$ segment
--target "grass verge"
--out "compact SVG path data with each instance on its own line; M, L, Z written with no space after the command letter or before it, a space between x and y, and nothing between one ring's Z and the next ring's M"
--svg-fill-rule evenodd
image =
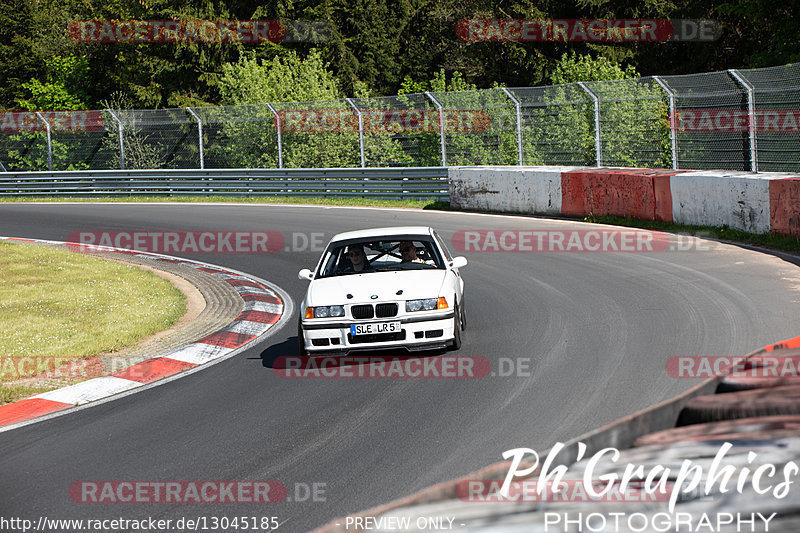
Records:
M0 242L0 404L43 391L41 380L24 378L44 378L80 370L86 367L81 361L100 354L117 351L176 323L186 312L186 298L174 285L154 274L129 265L50 247Z

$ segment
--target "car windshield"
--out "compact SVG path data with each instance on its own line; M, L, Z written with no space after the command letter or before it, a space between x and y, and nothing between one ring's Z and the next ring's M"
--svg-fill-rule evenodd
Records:
M332 243L325 252L317 278L374 272L407 270L444 269L446 265L432 239L428 237L399 238L352 240Z

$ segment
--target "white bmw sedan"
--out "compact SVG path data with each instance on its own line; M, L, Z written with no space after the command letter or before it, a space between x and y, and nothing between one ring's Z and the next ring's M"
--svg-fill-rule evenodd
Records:
M404 348L408 350L438 349L450 346L457 350L461 345L461 331L467 326L464 311L464 283L458 269L468 264L465 257L452 257L441 238L430 227L392 227L349 232L335 235L324 251L315 271L303 268L297 277L311 281L301 306L298 327L298 342L300 355L313 355L393 348Z

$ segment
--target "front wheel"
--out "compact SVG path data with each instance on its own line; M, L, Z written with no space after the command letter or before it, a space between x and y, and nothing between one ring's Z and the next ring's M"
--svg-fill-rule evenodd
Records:
M454 316L454 337L452 347L453 350L460 350L462 343L461 334L462 328L461 319L462 315L458 307L456 306Z
M302 319L298 318L298 330L297 334L298 346L298 355L302 357L309 356L305 346L305 341L304 334L302 328Z

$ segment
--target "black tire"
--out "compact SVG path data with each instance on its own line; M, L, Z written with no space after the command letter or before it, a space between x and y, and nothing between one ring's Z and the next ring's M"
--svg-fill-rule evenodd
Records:
M298 355L302 357L308 356L308 353L305 347L305 341L302 326L301 317L298 320L298 330L297 334L298 344Z
M465 304L463 296L462 299L460 309L461 330L465 332L467 325L467 320L465 312Z
M800 385L786 386L756 389L705 396L699 396L690 400L680 413L677 426L736 419L778 415L800 415Z
M456 305L454 316L454 337L452 346L452 350L456 351L460 349L462 345L461 333L462 329L461 320L461 314L460 309Z
M716 393L737 392L747 390L783 386L796 385L800 384L800 378L794 376L790 377L770 377L748 376L727 376L721 380Z
M665 446L677 442L719 440L763 440L793 436L797 435L800 424L800 415L785 415L779 416L761 417L719 421L678 427L644 435L636 439L634 443L634 447L653 445Z

